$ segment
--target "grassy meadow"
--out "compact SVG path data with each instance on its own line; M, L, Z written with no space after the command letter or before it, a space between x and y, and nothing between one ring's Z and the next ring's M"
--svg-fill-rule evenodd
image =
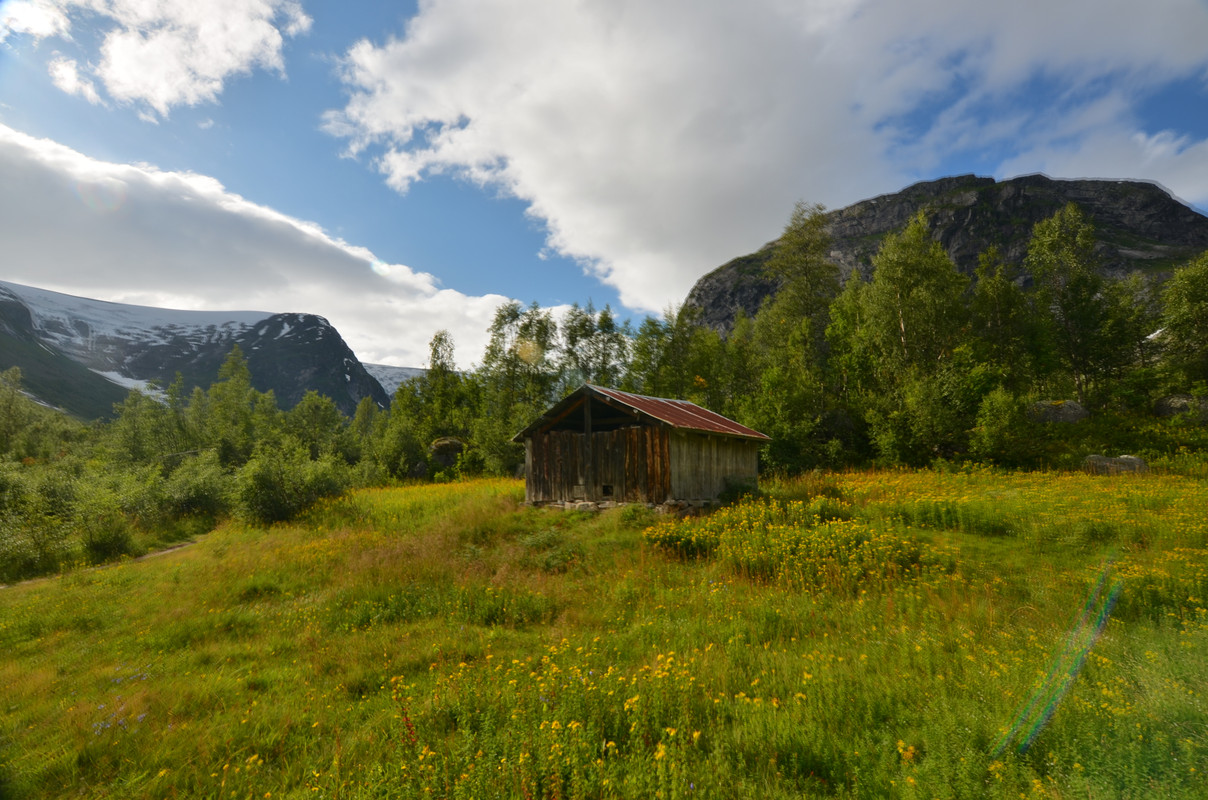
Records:
M360 491L318 507L298 523L259 527L231 521L182 550L0 589L0 797L425 798L1204 797L1208 791L1208 482L1174 474L1115 476L977 470L822 473L766 487L767 494L689 520L660 519L644 508L565 513L523 508L521 482L495 480Z

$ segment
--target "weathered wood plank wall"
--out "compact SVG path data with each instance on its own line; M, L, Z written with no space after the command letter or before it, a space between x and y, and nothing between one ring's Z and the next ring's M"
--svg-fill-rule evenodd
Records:
M568 431L552 431L532 436L526 443L526 503L562 502L574 500L661 503L671 497L671 471L670 436L666 430L643 426L635 426L616 430L591 434L590 471L584 459L587 453L585 434Z
M732 484L756 484L758 475L758 443L729 437L706 436L675 432L670 440L671 478L671 494L676 500L695 501L714 500Z

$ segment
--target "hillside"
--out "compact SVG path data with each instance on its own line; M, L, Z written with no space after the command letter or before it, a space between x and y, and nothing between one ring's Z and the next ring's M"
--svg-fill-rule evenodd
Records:
M0 336L4 336L0 367L20 366L26 388L41 400L86 418L105 417L130 386L169 385L179 372L188 388L209 386L232 347L239 346L247 359L255 389L274 392L280 406L290 409L311 389L331 398L344 414L351 416L362 398L370 397L384 408L390 399L376 379L368 373L334 327L324 318L308 314L277 314L243 311L191 311L162 309L98 301L0 281Z
M833 241L831 258L845 277L856 271L869 278L872 259L885 235L902 229L919 210L926 211L933 238L942 243L959 269L972 276L979 254L994 245L1009 263L1022 264L1033 227L1070 202L1076 203L1095 225L1098 252L1106 274L1118 278L1138 269L1161 279L1175 266L1208 249L1208 219L1174 199L1157 185L1141 182L1080 180L1055 180L1038 174L1000 182L990 178L965 175L916 184L900 192L866 200L829 213L829 231ZM736 258L701 278L690 291L684 306L701 310L701 322L718 331L728 331L739 307L752 317L777 285L762 273L774 242L756 252Z

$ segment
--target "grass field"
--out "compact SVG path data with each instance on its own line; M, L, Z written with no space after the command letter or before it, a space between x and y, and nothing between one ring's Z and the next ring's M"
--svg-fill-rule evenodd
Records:
M492 481L361 491L317 509L300 524L258 529L231 522L177 552L0 589L0 798L87 797L296 798L431 797L973 797L1208 797L1208 482L1172 475L1102 476L986 472L866 472L813 476L769 487L768 495L696 519L664 520L636 507L594 515L523 509L520 482Z

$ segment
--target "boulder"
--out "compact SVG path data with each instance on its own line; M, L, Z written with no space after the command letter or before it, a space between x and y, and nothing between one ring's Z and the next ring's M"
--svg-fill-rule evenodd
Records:
M1028 411L1029 416L1033 421L1048 423L1075 423L1088 417L1089 413L1078 402L1071 400L1062 400L1058 401L1040 401L1030 405Z
M430 459L444 469L456 466L459 457L466 447L460 439L452 437L441 437L432 442L429 448Z
M1201 424L1208 423L1208 400L1201 398L1197 398L1189 394L1174 394L1160 399L1154 403L1154 414L1161 418L1168 418L1184 414L1191 414L1196 421Z
M1084 459L1083 466L1085 471L1091 474L1104 475L1112 475L1124 473L1141 473L1148 472L1148 467L1145 461L1137 456L1127 455L1116 457L1108 457L1101 455L1089 455Z

